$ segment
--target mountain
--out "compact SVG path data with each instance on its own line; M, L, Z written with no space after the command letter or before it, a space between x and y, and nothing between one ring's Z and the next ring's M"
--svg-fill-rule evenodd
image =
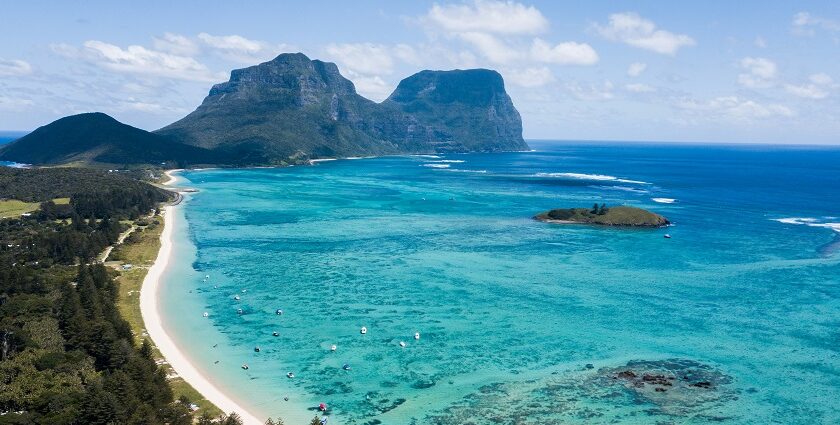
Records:
M0 148L0 160L18 162L36 165L100 165L125 166L147 164L159 164L166 161L169 165L210 164L216 162L215 154L203 148L175 143L161 136L124 124L105 114L97 112L68 116L41 127L30 133Z
M377 105L357 94L353 83L341 76L335 64L310 59L302 54L284 54L271 61L259 65L232 71L229 82L215 85L199 107L184 118L155 132L183 143L216 150L229 159L247 163L278 163L304 156L344 156L397 153L398 147L378 139L366 129L368 116Z
M358 95L352 82L342 76L335 64L311 59L301 53L280 55L272 61L232 72L229 82L215 85L199 107L184 118L155 132L176 142L213 150L225 161L247 164L277 164L300 161L308 158L413 153L522 150L528 148L522 138L521 118L505 91L502 77L492 70L423 71L404 80L385 102L376 103Z
M415 153L512 151L529 149L522 137L521 119L505 89L501 75L491 70L422 71L401 81L391 96L379 104L358 95L352 82L342 76L335 64L311 59L301 53L280 55L272 61L231 72L230 80L214 86L198 108L182 119L152 133L123 124L103 113L89 113L66 117L44 126L0 148L0 159L37 165L90 165L116 167L165 163L169 166L222 165L226 166L277 165L304 162L312 158Z
M399 140L402 147L415 151L453 152L525 150L529 148L522 139L522 126L520 116L505 90L502 76L495 71L482 69L446 71L422 71L403 80L382 106L396 108L404 114L405 120L393 133L386 135Z

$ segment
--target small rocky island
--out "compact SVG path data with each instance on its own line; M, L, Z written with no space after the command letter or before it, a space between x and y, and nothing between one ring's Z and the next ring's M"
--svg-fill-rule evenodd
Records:
M660 215L637 207L625 206L608 207L604 204L600 205L595 204L592 209L582 208L555 209L537 214L534 219L544 222L566 224L586 224L623 227L663 227L670 224L669 220Z

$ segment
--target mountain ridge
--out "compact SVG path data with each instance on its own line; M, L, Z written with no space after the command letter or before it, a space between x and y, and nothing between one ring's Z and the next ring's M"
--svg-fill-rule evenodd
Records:
M201 164L227 166L284 165L307 162L311 159L415 153L526 151L529 146L523 141L521 118L505 90L503 78L498 72L485 69L438 71L425 70L403 79L388 98L378 103L357 94L354 83L342 75L334 63L311 59L301 53L287 53L260 64L231 71L229 80L212 86L202 103L190 114L151 133L120 123L107 115L85 114L62 118L0 148L0 159L43 165L78 163L84 165L172 162L182 166Z

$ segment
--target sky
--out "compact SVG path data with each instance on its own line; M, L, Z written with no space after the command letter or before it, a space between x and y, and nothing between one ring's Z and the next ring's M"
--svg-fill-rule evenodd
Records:
M587 2L470 0L464 1L175 1L10 1L0 1L0 130L31 130L66 115L94 111L105 112L126 123L152 131L185 116L200 104L213 84L228 80L230 70L258 64L285 52L303 52L311 58L334 62L361 94L377 102L386 99L402 78L424 69L490 68L499 71L522 118L526 139L662 141L801 144L840 144L840 1L609 1Z

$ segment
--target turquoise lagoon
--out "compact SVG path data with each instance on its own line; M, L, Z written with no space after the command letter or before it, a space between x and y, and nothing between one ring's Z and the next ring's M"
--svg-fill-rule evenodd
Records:
M328 404L331 424L755 423L840 423L840 237L840 150L808 147L708 146L532 142L535 152L392 157L322 162L316 166L267 169L187 171L178 184L199 189L178 210L173 261L164 276L162 313L173 336L197 366L242 404L261 416L283 416L287 424L307 424L319 402ZM529 217L553 207L590 206L595 203L636 205L666 215L675 225L667 229L629 230L539 223ZM618 372L639 367L701 376L712 388L691 387L660 393L645 391L615 377Z

